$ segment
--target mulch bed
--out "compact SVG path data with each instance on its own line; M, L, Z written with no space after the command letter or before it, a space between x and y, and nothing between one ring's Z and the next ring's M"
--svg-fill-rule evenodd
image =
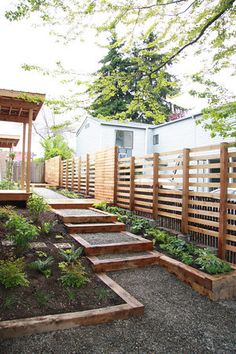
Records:
M58 279L62 275L58 267L58 262L64 261L54 244L59 243L67 243L74 244L77 249L78 245L66 232L64 225L59 220L50 236L40 235L33 241L46 243L47 248L35 249L28 249L20 256L23 256L26 264L25 272L30 283L30 287L21 287L6 289L0 284L0 321L7 320L53 314L81 311L122 304L125 302L100 280L97 277L90 268L85 257L81 257L81 261L88 275L89 281L86 285L78 289L74 288L67 288L62 286ZM39 258L37 252L42 251L54 258L54 263L50 268L52 271L52 276L47 279L35 270L30 269L27 265ZM4 246L0 243L0 259L7 259L15 255L15 247L11 246ZM48 212L43 215L44 221L53 220L57 220L57 216L53 212ZM0 222L0 242L6 238L4 224ZM29 217L27 209L16 209L19 214ZM63 237L59 239L55 237L59 235Z

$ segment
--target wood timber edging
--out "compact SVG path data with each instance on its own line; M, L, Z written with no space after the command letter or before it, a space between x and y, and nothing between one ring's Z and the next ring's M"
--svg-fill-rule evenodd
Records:
M137 300L113 280L104 273L97 274L98 278L102 281L123 300L125 304L90 310L75 312L52 315L40 316L29 318L12 320L2 321L0 323L0 338L10 338L34 334L66 329L83 325L92 325L109 322L114 320L123 319L127 319L131 316L136 316L143 315L144 311L144 306Z

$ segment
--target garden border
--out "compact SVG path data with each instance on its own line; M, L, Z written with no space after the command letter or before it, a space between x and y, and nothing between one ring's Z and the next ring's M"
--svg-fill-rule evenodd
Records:
M9 338L53 331L58 330L66 329L83 325L91 325L110 322L111 321L121 319L127 319L131 316L136 316L143 315L144 311L144 306L124 289L104 273L96 274L101 281L102 281L121 298L125 301L125 304L112 306L90 310L52 315L40 316L30 318L1 321L0 324L0 338Z

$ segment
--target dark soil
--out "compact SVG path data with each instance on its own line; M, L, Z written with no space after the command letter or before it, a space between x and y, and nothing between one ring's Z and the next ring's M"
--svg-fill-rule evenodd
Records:
M49 236L40 235L33 241L46 243L47 248L37 249L28 249L19 256L24 257L25 263L25 272L30 283L30 287L21 287L6 289L0 284L0 320L8 320L38 316L45 315L71 312L82 311L116 305L124 303L122 299L107 287L91 270L85 257L80 258L85 269L89 279L88 283L79 289L63 287L58 279L61 275L61 271L58 267L58 263L63 261L63 257L61 256L59 250L53 245L56 243L69 243L77 248L78 244L67 234L63 224L59 220L53 231ZM45 252L47 256L52 256L54 260L53 264L50 268L53 274L48 279L37 271L30 269L29 264L39 258L37 251ZM0 259L6 259L10 257L15 257L16 253L15 247L4 246L0 243ZM54 213L48 212L42 216L44 221L58 219ZM6 238L4 223L0 223L0 242ZM17 212L29 218L27 209L18 209ZM57 239L60 234L63 238Z

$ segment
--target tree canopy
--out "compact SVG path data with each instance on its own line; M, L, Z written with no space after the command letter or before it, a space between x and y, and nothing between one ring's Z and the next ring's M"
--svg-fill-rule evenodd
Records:
M5 16L10 20L18 20L28 16L32 13L37 13L42 22L53 25L54 31L62 40L67 41L75 39L78 35L85 34L88 28L94 30L98 34L115 32L120 34L117 40L117 45L125 41L125 48L128 52L136 42L143 43L153 31L156 37L155 44L155 52L162 57L151 67L149 75L160 74L171 63L175 63L183 58L190 47L192 54L197 55L206 54L205 63L201 71L194 74L193 81L207 88L203 90L193 90L192 94L208 99L210 108L222 116L225 122L231 122L232 114L236 114L235 105L231 103L236 99L232 94L223 95L221 89L216 89L217 85L213 79L214 75L227 68L235 71L235 60L236 48L235 44L236 30L235 23L236 11L235 0L119 0L115 1L111 0L66 0L15 0L16 7L8 10ZM216 129L216 124L208 124L207 128ZM214 132L225 134L219 127ZM204 118L211 119L206 114Z
M89 108L92 115L99 118L108 119L123 119L146 123L157 123L165 121L168 116L171 112L170 106L166 100L179 92L179 88L176 80L174 76L169 74L168 71L163 69L156 73L152 73L153 69L162 60L162 55L156 53L155 42L156 38L152 32L148 37L138 45L134 45L128 53L121 52L125 43L117 44L117 38L114 34L111 39L108 53L100 62L102 65L96 74L96 79L90 85L89 92L92 99L92 103Z

